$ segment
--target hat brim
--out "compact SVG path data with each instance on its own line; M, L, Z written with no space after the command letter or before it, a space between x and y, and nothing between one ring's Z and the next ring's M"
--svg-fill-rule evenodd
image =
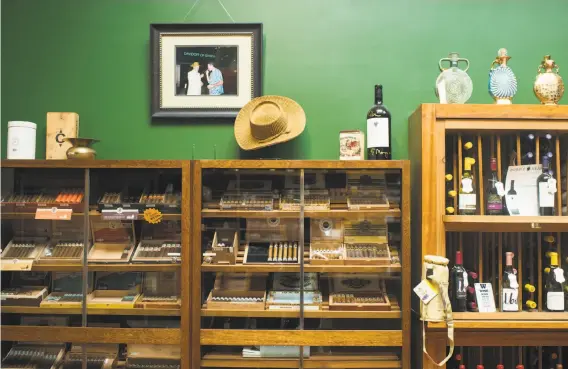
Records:
M235 138L239 146L244 150L254 150L270 146L289 141L300 135L304 131L306 123L306 116L304 110L298 103L288 97L270 95L256 98L247 103L239 112L236 118L234 129ZM280 105L287 117L288 132L282 134L274 139L266 141L258 141L252 134L250 126L250 116L254 108L263 101L271 101Z

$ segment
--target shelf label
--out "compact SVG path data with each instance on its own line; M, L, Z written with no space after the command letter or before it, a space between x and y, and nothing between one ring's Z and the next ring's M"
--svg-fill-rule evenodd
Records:
M475 283L475 287L476 297L478 308L480 313L491 312L496 312L495 301L492 286L490 283Z
M71 220L72 215L73 211L71 208L63 208L65 209L54 207L49 208L36 208L35 220Z
M101 212L101 218L104 220L137 220L139 213L137 209L124 209L120 207L115 209L103 209Z

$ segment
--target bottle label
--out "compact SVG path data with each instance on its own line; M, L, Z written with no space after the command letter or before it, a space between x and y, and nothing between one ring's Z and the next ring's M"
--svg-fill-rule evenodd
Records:
M540 207L554 207L554 194L549 191L548 183L546 182L542 182L540 183L539 184L539 201Z
M476 208L476 195L474 194L460 194L459 197L459 209L462 210L475 210Z
M554 269L554 274L556 282L561 283L561 284L565 282L564 272L563 269L558 267Z
M462 191L466 193L470 193L473 192L473 186L472 184L473 182L471 178L463 178L461 182L462 186Z
M518 284L516 275L516 271L514 271L514 274L509 274L508 277L510 285L510 287L514 289L518 289L519 285Z
M389 136L389 118L371 118L367 120L367 148L382 147L390 147Z
M519 310L518 303L518 289L514 288L503 288L502 293L502 311L517 311Z
M510 215L519 215L520 213L518 207L516 203L516 195L507 195L506 200L507 205Z
M555 311L564 311L565 307L564 300L564 292L547 292L546 302L546 306L548 310Z
M488 201L487 209L490 211L502 211L503 207L502 203L499 201L490 201L489 203Z

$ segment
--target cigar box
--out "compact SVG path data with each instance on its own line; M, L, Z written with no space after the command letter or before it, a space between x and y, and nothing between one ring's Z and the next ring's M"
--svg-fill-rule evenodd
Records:
M299 223L298 219L280 218L268 218L264 219L260 218L250 218L246 220L246 230L245 237L247 242L298 242L299 238Z
M88 259L89 263L128 263L134 250L135 242L134 224L133 221L114 221L92 220L91 225L92 230L93 244L88 254Z
M56 369L61 363L65 354L65 344L16 343L10 350L3 360L2 359L1 367L5 369L35 368Z
M345 248L343 244L343 225L342 220L336 219L311 219L310 224L310 264L315 265L340 265L344 264L345 254Z
M132 257L132 262L139 263L179 263L181 260L181 229L179 221L163 221L157 224L143 223L141 233L141 239Z
M205 263L218 264L235 264L237 258L239 245L238 234L233 228L218 228L215 232L210 251L206 251L203 255Z
M320 190L304 190L304 210L313 211L322 211L330 209L330 198L329 191L325 189ZM300 211L300 190L285 190L281 196L280 209L286 211Z
M163 213L173 214L177 214L181 213L181 192L173 189L175 188L171 183L166 185L165 191L158 191L154 189L145 189L139 197L138 202L132 205L142 211L151 208L155 208L159 210Z
M181 308L180 285L179 274L176 272L145 272L143 278L142 293L135 304L135 308L146 308L150 309L165 308L177 309Z
M367 220L354 222L346 221L344 223L345 264L350 265L386 265L391 264L391 256L387 241L387 225L385 220Z
M49 282L49 276L47 272L12 272L10 287L2 290L0 294L0 299L2 302L2 306L39 306L43 299L47 298Z
M330 209L335 209L342 210L347 209L347 189L345 188L331 188L329 189L330 197Z
M325 175L321 172L313 172L305 171L304 176L304 181L303 186L304 190L321 190L326 188ZM302 188L300 181L300 177L298 172L298 175L287 175L285 178L285 189L289 189L298 190Z
M365 160L365 135L363 131L357 130L347 130L340 132L340 160Z
M205 304L205 308L210 309L233 310L264 310L266 298L266 282L269 274L261 273L217 273L213 290L210 293Z
M119 346L115 344L98 344L90 343L84 346L73 344L65 357L64 361L59 369L81 369L83 361L83 347L85 347L86 352L88 369L113 369L117 367L118 361Z
M301 286L303 283L304 295L304 310L320 310L322 301L322 297L319 288L318 277L317 273L304 273L303 282L300 273L284 273L278 272L273 274L272 288L269 292L266 303L268 310L295 310L299 309L300 299L300 292Z
M66 188L62 189L55 194L43 194L37 201L37 208L44 208L49 209L53 208L64 209L71 209L72 211L82 213L84 210L84 206L83 202L84 194L83 189L79 188Z
M263 193L259 192L225 192L220 201L220 210L247 210L270 211L274 210L274 194L271 192L267 192Z
M134 308L137 300L140 296L140 292L142 280L142 273L136 272L97 272L95 275L95 290L90 293L87 297L87 304L89 308Z
M83 218L76 218L69 221L61 222L54 222L52 237L51 241L42 251L36 262L40 264L78 264L82 263L84 248Z
M329 306L330 310L350 310L373 311L387 311L391 309L391 305L387 295L385 282L375 275L367 274L336 274L329 278L330 285Z
M344 243L349 244L387 244L388 240L388 235L387 224L384 219L371 219L373 220L353 221L343 221Z
M81 308L83 297L82 290L83 274L80 272L53 272L52 275L51 288L52 292L41 302L40 306L43 308ZM93 274L91 271L86 278L88 278L87 285L89 289L87 292L90 293L93 285Z
M1 263L2 271L30 271L35 261L47 244L47 238L39 237L25 237L23 238L17 238L11 240L2 252L1 259Z
M181 354L179 345L162 345L140 344L128 344L127 347L126 368L131 369L179 369L180 367Z
M79 116L77 113L69 112L48 112L47 115L46 138L46 160L62 160L67 159L66 151L73 146L64 140L66 138L74 138L78 137L79 131Z
M389 204L386 194L386 182L384 173L373 172L369 171L353 171L347 173L347 203L348 209L357 210L389 209Z
M243 261L244 264L296 264L300 263L299 252L299 247L297 242L248 242L245 248L245 253Z
M36 188L27 188L19 193L14 193L3 196L1 206L2 212L29 213L35 212L38 206L38 201L40 200L49 199L54 201L56 197L43 194L44 189Z

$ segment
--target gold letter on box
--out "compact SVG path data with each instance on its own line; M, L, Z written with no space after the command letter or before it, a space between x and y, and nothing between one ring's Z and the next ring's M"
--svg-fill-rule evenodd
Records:
M79 116L77 113L65 112L47 112L46 145L46 159L67 159L66 152L71 147L70 143L64 141L64 138L74 138L78 137L79 131Z

